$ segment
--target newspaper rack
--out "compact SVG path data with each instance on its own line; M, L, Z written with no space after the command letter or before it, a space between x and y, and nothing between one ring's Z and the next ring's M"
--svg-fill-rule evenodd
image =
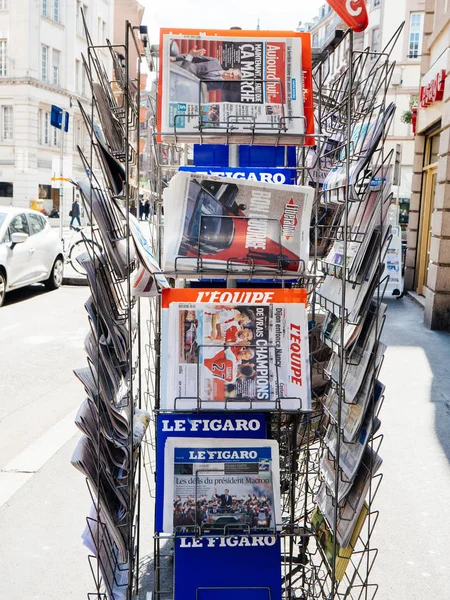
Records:
M356 530L350 554L341 553L336 539L326 550L321 541L323 535L310 523L316 496L324 479L321 469L322 457L327 456L335 466L335 497L339 484L347 480L340 463L341 445L345 442L351 447L357 447L356 439L346 440L347 431L343 418L347 407L357 407L358 399L345 397L345 369L361 370L361 356L355 352L361 332L353 339L354 347L344 348L339 339L344 339L345 325L363 325L373 296L373 340L361 342L361 352L366 354L364 369L359 375L366 384L364 414L373 423L384 401L376 381L383 361L381 337L385 316L380 314L387 278L382 274L386 236L374 236L374 247L370 257L375 267L370 273L369 264L357 275L349 268L330 268L312 246L310 265L304 265L300 273L286 273L282 266L269 278L286 287L293 283L307 288L310 310L310 354L313 395L312 409L306 413L275 410L271 416L271 437L279 442L282 514L280 537L282 541L282 597L286 600L298 597L325 600L343 598L374 598L379 585L371 581L372 566L378 551L373 545L372 534L379 515L374 502L383 474L372 471L363 513L356 515L356 504L342 518L345 522L359 517L360 525ZM376 144L357 151L352 134L356 123L369 122L378 112L386 110L386 95L393 69L389 56L400 33L399 29L382 53L353 51L353 32L347 31L340 44L347 54L347 68L335 78L330 69L332 51L314 70L316 116L315 151L299 143L297 170L299 182L316 186L315 215L321 206L334 210L331 220L323 225L318 217L313 222L311 240L321 238L329 245L341 241L346 251L349 243L356 242L362 246L368 242L365 233L349 225L348 216L353 204L359 221L367 210L364 200L372 182L376 182L379 191L372 219L381 227L383 223L383 210L390 202L389 184L385 175L391 160L391 154L384 154L383 145L393 113L391 108L386 120L381 124ZM327 275L356 289L370 275L367 296L360 309L361 320L353 317L345 302L329 300L321 294L320 285ZM156 598L172 598L171 576L172 536L158 533L155 537L155 572L154 594ZM332 187L322 190L314 181L313 172L319 169L330 171L334 166L349 171L361 158L371 171L364 176L361 185ZM262 276L253 263L247 272L238 271L232 263L220 270L205 266L198 251L195 279L211 278L251 280ZM162 158L161 148L170 149L170 144L155 144L153 167L166 177L175 172L183 147L184 133L176 131L171 161ZM324 342L323 320L330 311L340 319L341 336L327 346ZM162 185L158 179L151 191L156 210L155 232L158 231ZM155 373L153 365L158 364L159 340L148 347L148 373ZM183 257L178 257L175 270L167 274L178 279L190 279L189 270L183 267ZM156 414L166 412L160 407L158 382L147 398ZM376 452L380 449L383 436L373 430L365 444ZM334 428L338 443L333 454L326 444L326 432L329 427ZM338 367L336 376L330 376L325 365L334 354ZM209 143L212 132L200 124L199 143ZM330 411L326 398L333 393L338 397L337 412ZM148 329L156 332L159 326L152 315ZM201 399L195 397L196 409L200 415L204 409ZM334 503L334 520L339 519L341 507ZM227 143L235 143L226 123ZM224 529L221 535L228 537L234 533ZM327 496L333 497L333 489L326 488ZM327 522L328 531L333 532L333 523ZM357 432L360 426L356 421L352 428ZM148 461L146 465L151 471L155 466ZM154 125L155 138L160 132Z
M388 232L383 218L390 199L388 173L391 156L382 149L394 110L385 103L393 66L389 57L400 33L399 29L381 53L353 50L353 31L346 32L338 45L346 57L346 67L338 74L331 72L332 49L314 68L315 133L297 136L297 182L315 187L310 260L301 260L292 272L280 251L270 271L258 264L258 256L229 258L221 268L205 263L198 234L196 255L175 257L173 270L163 273L181 287L200 281L221 280L216 286L255 285L255 279L281 287L302 287L307 289L312 399L312 406L286 411L277 396L274 407L265 413L271 437L279 449L281 518L271 526L258 528L243 521L222 520L216 527L204 522L180 525L168 534L156 527L153 548L153 599L179 600L174 587L177 575L174 561L179 543L199 543L212 536L225 542L257 535L280 543L280 599L338 600L375 597L379 585L372 580L372 569L378 551L372 537L379 514L374 503L382 478L378 462L362 463L364 452L378 454L384 436L378 430L378 417L384 396L378 377L383 361L384 346L380 340L385 320L383 298L387 280L382 270ZM95 231L95 239L105 251L87 247L87 257L99 279L91 278L94 307L87 305L92 343L98 343L98 355L88 357L88 367L77 372L89 397L79 418L84 431L93 432L97 424L97 439L90 445L98 454L87 479L94 509L88 518L86 536L95 590L87 596L93 600L133 600L139 592L139 542L141 481L147 483L150 496L156 499L155 476L158 472L158 419L174 411L161 403L162 320L160 298L132 299L130 278L136 263L130 240L129 208L139 195L139 79L130 82L129 71L131 45L142 55L135 29L127 21L125 46L94 46L88 34L88 57L84 62L93 93L93 114L82 113L92 141L90 157L80 154L91 183L84 201L94 227L93 202L94 194L115 208L105 216L110 228ZM162 192L184 158L193 133L179 130L177 123L184 115L176 114L172 132L162 132L152 115L151 177L145 193L151 204L149 227L153 254L161 264L163 224ZM254 118L212 123L202 120L200 80L199 89L197 143L216 143L219 132L226 144L284 144L286 125L281 115L275 131L263 131ZM173 399L177 415L226 414L241 400L225 399L217 409L198 394L187 398L194 404L185 409L182 395ZM193 598L218 590L228 594L250 589L270 597L271 588L264 585L226 586L198 585ZM142 446L133 445L133 413L143 407L152 419ZM123 453L127 458L124 481L107 468L106 452L111 458ZM100 483L111 487L124 506L117 514L99 491ZM376 192L371 219L378 232L371 237L359 224L367 221L370 185ZM346 179L324 187L316 172L328 172L339 168ZM351 243L361 246L360 269L346 267ZM124 240L127 245L125 271L110 258ZM326 254L336 242L342 246L342 265L327 262ZM109 78L98 51L102 47L110 56L116 79ZM372 144L363 129L379 115L377 132ZM116 337L100 349L102 338L114 324ZM365 487L360 494L353 484L359 468ZM326 337L331 315L337 321L335 337ZM102 179L93 174L94 156L101 167ZM95 131L94 122L99 117L105 140ZM157 114L157 95L151 92L152 113ZM321 497L329 513L321 514L317 502ZM236 412L252 410L252 398ZM347 290L363 291L356 302ZM111 403L104 390L118 390ZM356 164L358 173L354 181L349 178ZM172 141L156 141L168 133ZM341 548L338 539L348 540L348 545ZM99 314L102 306L108 307L108 314ZM315 148L306 145L314 136ZM100 369L107 362L112 371ZM325 460L333 469L324 471ZM197 391L200 376L197 362ZM157 58L151 54L150 67Z
M134 597L138 588L140 464L142 460L140 442L145 430L147 415L141 408L141 331L139 325L139 308L131 291L131 279L137 266L136 253L130 233L129 208L138 195L139 103L140 67L134 82L128 77L132 48L140 54L140 44L136 30L128 21L125 25L125 44L120 46L94 46L82 13L88 54L82 59L92 93L92 109L90 115L79 105L91 142L89 152L78 149L86 178L73 183L79 187L91 230L92 241L85 239L86 253L78 258L85 270L92 295L85 304L90 328L85 343L87 366L74 371L86 391L86 397L77 414L76 423L83 435L72 457L72 464L85 475L92 503L82 538L90 553L88 559L93 578L93 590L86 595L93 600L117 598L128 600ZM115 81L107 75L109 66L101 49L106 50L115 71Z

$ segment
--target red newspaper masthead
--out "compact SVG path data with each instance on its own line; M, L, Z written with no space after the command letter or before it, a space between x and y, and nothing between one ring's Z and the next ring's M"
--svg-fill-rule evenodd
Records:
M360 32L366 29L368 25L368 17L365 0L325 0L340 17L348 27L352 29L356 32Z

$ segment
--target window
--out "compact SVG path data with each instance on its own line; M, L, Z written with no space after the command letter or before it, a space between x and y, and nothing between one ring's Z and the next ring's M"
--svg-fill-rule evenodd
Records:
M77 34L81 34L82 26L81 5L81 1L77 0L76 7L76 32Z
M27 221L25 213L22 213L15 216L12 220L9 226L9 230L10 234L15 233L25 233L29 236L29 230Z
M52 57L52 63L53 75L52 82L55 86L60 84L59 77L60 79L60 52L56 50L53 50Z
M53 0L53 20L59 23L60 21L60 0Z
M2 109L2 141L7 141L13 139L13 106L3 106Z
M78 94L80 91L80 77L81 61L76 59L75 64L75 90Z
M77 0L76 25L77 34L85 38L85 33L83 23L83 18L82 11L87 23L88 21L88 9L87 5L82 5L81 1Z
M13 196L13 183L11 182L1 182L0 180L0 197L8 197L12 198Z
M74 122L74 150L77 151L79 146L84 151L85 133L85 128L83 124L79 119Z
M42 11L41 13L43 17L49 17L49 0L42 0Z
M376 54L374 53L379 53L380 49L380 32L379 27L376 27L371 30L371 51L375 54L372 54L372 59L376 59Z
M86 69L82 68L81 73L81 91L82 95L86 96L86 75L85 70Z
M6 39L2 39L1 41L0 39L0 76L6 77L7 75L7 41Z
M0 0L0 10L7 10L8 8L8 0Z
M410 18L410 30L409 37L408 58L417 58L421 56L422 45L423 31L423 13L411 13Z
M43 115L43 136L42 143L48 145L50 142L50 113L48 112L44 112Z
M48 50L49 50L48 46L42 45L41 48L41 77L43 81L47 81L48 75Z
M28 223L30 231L30 235L34 235L40 232L45 228L46 222L44 218L37 214L28 213L27 218L28 216Z
M312 42L312 46L314 47L318 47L318 35L316 32L313 36Z
M59 146L59 130L55 127L52 128L53 136L53 145L55 146Z

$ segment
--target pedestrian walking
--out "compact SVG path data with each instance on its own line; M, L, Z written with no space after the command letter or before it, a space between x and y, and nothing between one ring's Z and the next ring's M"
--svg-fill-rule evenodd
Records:
M129 210L131 214L135 217L137 216L137 211L135 203L133 202L131 205Z
M144 219L147 220L148 220L150 211L150 203L148 199L147 199L144 204Z
M72 230L74 221L77 220L78 222L78 226L81 227L80 212L80 206L78 201L75 197L75 199L72 205L71 212L70 210L69 216L71 216L70 227Z
M144 202L142 196L140 196L139 201L139 219L142 220L143 220L144 216Z

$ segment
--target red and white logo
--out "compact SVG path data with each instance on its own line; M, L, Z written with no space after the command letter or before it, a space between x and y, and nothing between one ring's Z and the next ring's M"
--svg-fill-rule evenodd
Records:
M435 77L425 86L421 86L420 91L420 95L419 100L421 108L425 108L434 102L442 100L444 95L445 84L446 74L446 70L444 69L437 73Z
M332 8L341 18L347 26L356 32L360 32L366 29L368 25L368 17L365 0L327 0L327 2Z
M298 212L299 208L294 202L292 197L289 202L285 206L284 213L280 220L282 228L282 236L288 240L295 234L295 230L298 224Z

